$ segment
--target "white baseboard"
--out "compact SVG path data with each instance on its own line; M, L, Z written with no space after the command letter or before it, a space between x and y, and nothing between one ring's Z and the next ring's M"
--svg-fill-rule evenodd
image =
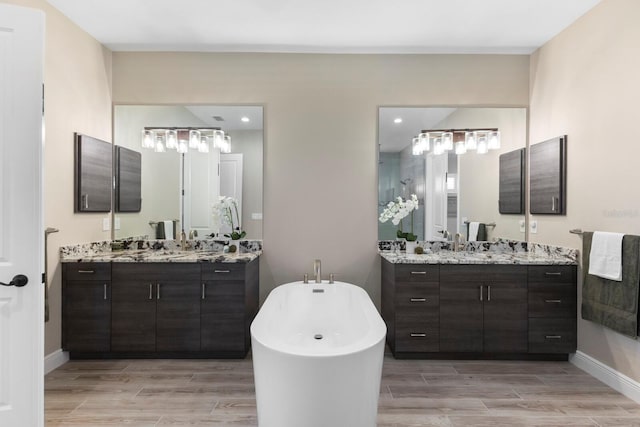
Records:
M582 352L578 351L575 355L569 357L570 362L599 380L636 402L640 403L640 383Z
M68 361L69 357L68 352L65 352L60 349L51 353L44 357L44 371L45 375L49 373L62 365Z

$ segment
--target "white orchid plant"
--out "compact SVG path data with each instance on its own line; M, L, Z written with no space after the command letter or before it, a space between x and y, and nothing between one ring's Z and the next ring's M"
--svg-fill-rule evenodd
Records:
M379 221L383 223L389 220L395 225L400 225L397 234L397 238L404 238L408 241L416 241L417 237L413 232L414 219L413 218L414 211L419 208L419 203L416 195L413 193L409 199L405 200L401 197L397 197L394 201L389 202L386 207L380 215ZM411 232L403 232L402 220L409 215L411 213Z
M242 230L238 210L238 203L235 198L226 196L220 196L219 202L213 206L213 216L216 223L220 225L225 224L231 226L231 232L227 234L223 235L232 240L238 240L243 238L246 236L246 232Z

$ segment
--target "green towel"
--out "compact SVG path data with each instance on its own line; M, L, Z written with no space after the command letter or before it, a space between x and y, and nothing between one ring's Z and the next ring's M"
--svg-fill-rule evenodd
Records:
M613 281L588 274L589 264L589 257L593 233L586 231L583 235L583 250L582 257L583 279L582 306L582 318L588 320L599 323L620 333L634 338L638 337L638 305L640 278L640 236L624 235L622 245L622 282Z

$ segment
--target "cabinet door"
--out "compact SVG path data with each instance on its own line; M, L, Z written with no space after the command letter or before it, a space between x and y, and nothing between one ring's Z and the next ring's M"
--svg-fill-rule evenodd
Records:
M492 352L526 353L528 349L527 285L525 280L506 283L486 282L485 287L486 293L483 306L484 314L484 333L483 352Z
M440 352L481 352L483 348L483 321L482 314L483 282L479 281L476 275L467 273L463 266L441 266L440 273Z
M201 299L201 351L246 351L245 322L245 286L244 281L234 280L206 280L203 284Z
M112 298L112 331L111 346L113 352L152 352L156 350L156 314L155 285L152 281L133 278L120 277L115 264L113 269Z
M499 156L499 213L504 214L524 214L524 177L525 149L520 149L503 154Z
M65 280L63 294L63 349L67 351L84 352L110 352L111 316L111 288L110 281L74 280Z
M200 351L200 287L197 281L188 282L160 281L156 285L157 320L156 329L156 351Z
M565 214L566 186L566 135L539 143L531 145L530 150L530 213L535 214Z
M112 178L112 144L89 136L75 133L75 187L76 195L74 207L76 212L109 212L111 208Z

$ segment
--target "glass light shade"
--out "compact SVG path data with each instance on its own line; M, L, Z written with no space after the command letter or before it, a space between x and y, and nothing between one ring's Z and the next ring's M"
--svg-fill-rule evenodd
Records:
M434 139L434 146L433 153L436 155L440 155L444 153L445 151L441 136Z
M455 143L455 152L457 155L464 154L465 154L467 150L465 145L465 141L464 140L460 140Z
M166 148L169 149L177 149L178 147L178 135L176 130L168 130L166 134Z
M206 137L201 137L201 141L198 147L198 151L202 153L209 153L209 145Z
M230 135L225 135L224 139L224 143L222 149L221 147L221 152L224 153L230 153L231 151L231 139Z
M420 142L420 138L418 137L414 137L412 140L412 154L417 156L418 155L422 154L422 152Z
M443 132L442 135L442 143L445 150L450 151L448 150L453 150L454 145L453 144L453 133L451 132Z
M420 133L418 137L419 139L419 144L422 151L430 151L430 137L429 133Z
M201 136L201 135L200 131L196 130L190 130L189 133L189 148L195 149L199 147Z
M158 137L156 140L154 148L154 151L159 153L163 153L166 151L164 143L164 138Z
M189 147L187 140L179 140L177 148L178 153L182 153L183 154L188 152L188 145Z
M465 132L465 146L467 150L476 150L477 148L477 136L476 132Z
M225 133L221 130L214 130L213 133L213 147L216 148L222 148L222 147L224 143L224 139Z
M484 135L480 136L478 136L477 143L477 153L482 154L484 154L488 152L488 144L487 137Z
M500 132L498 131L492 131L488 133L488 149L499 149L500 147Z
M153 132L150 130L144 130L143 128L142 132L141 145L144 148L154 148L155 145Z

